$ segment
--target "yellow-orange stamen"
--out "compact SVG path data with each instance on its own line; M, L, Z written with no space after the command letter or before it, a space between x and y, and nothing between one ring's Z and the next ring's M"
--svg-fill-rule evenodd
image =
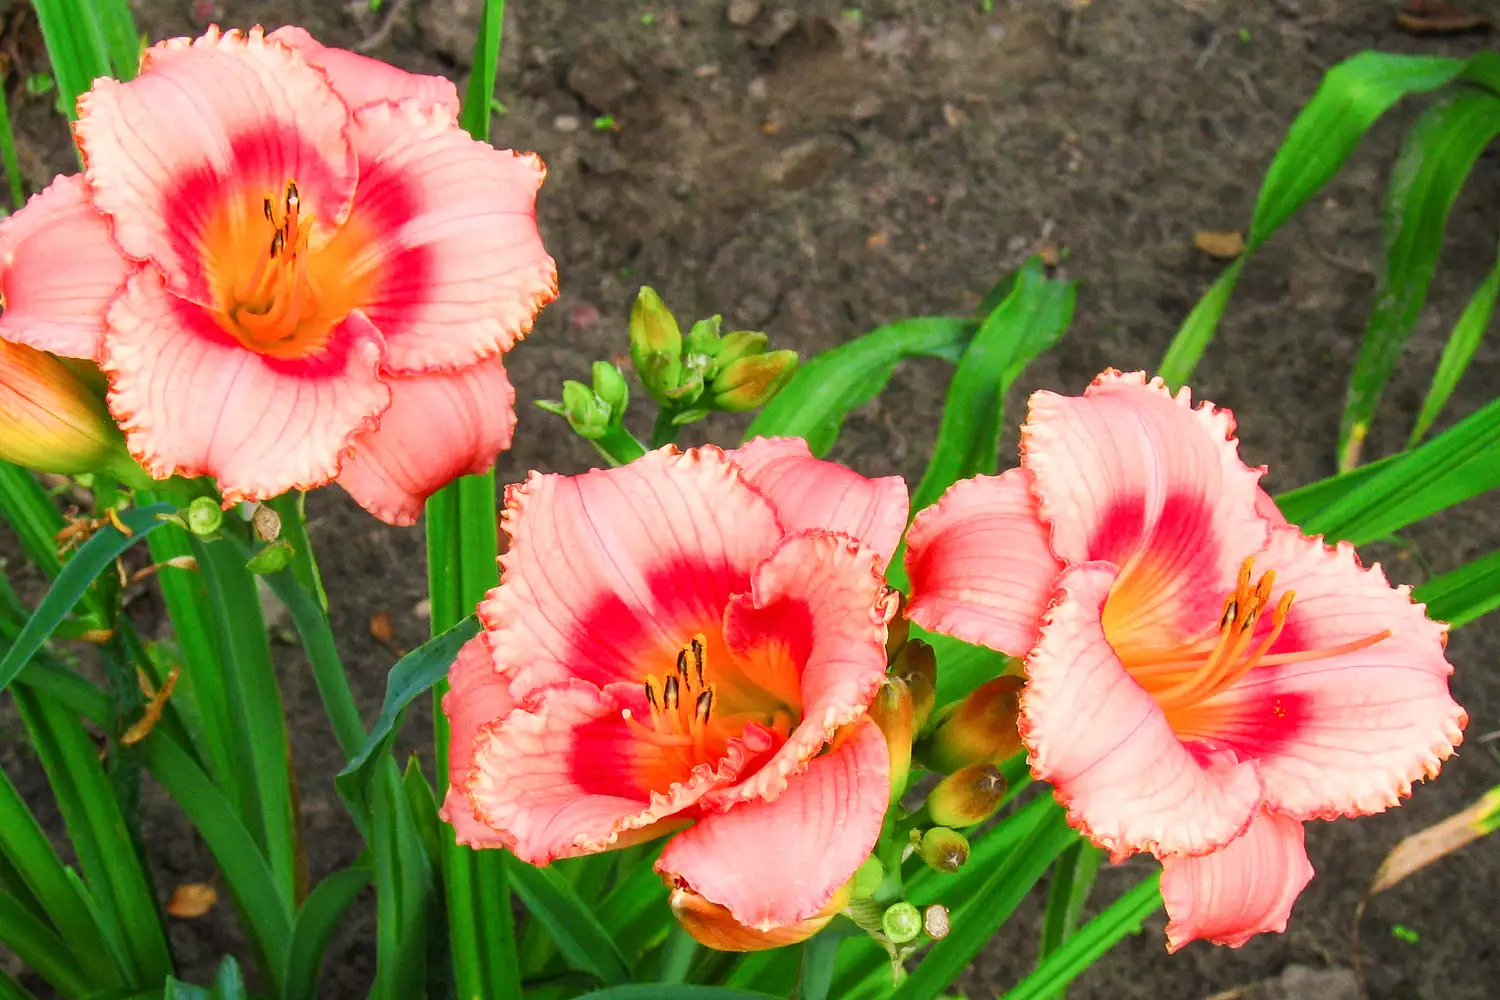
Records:
M300 193L294 181L288 181L282 202L283 210L280 218L269 195L262 200L263 214L272 228L266 251L257 257L254 268L233 285L224 311L237 333L252 348L276 348L298 340L304 323L318 312L322 297L309 272L307 254L314 218L300 214Z
M706 643L703 635L696 635L676 655L674 672L662 679L654 674L648 675L643 685L650 714L650 727L626 709L621 713L632 730L654 745L677 748L692 746L698 759L702 758L709 723L717 697L717 687L705 681Z

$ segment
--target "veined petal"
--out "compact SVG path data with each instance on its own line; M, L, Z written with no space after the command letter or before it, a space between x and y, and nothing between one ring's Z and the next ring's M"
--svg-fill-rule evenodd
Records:
M350 108L358 109L371 104L414 99L426 104L439 107L455 121L460 109L460 99L454 84L444 77L409 73L384 62L346 50L322 45L300 26L287 25L272 32L267 39L285 44L300 53L309 64L325 72L334 90Z
M441 110L410 101L370 106L356 113L353 139L359 162L360 180L350 220L328 251L348 257L348 281L356 284L371 276L374 288L362 307L388 343L387 370L408 373L465 366L508 349L531 329L536 314L557 295L556 266L543 247L535 219L535 199L546 172L540 160L473 140Z
M485 634L481 632L461 648L449 672L450 689L442 698L442 709L450 724L449 787L440 815L456 828L458 842L478 847L503 847L502 835L482 822L475 814L468 797L468 783L473 764L475 741L484 727L504 719L517 707L510 697L508 680L495 669L487 647Z
M776 509L779 519L788 533L821 530L844 533L863 542L887 561L895 552L905 526L909 499L905 482L899 475L870 480L843 466L813 457L805 440L798 438L757 438L728 454L750 484L768 498Z
M244 33L211 29L200 39L177 38L153 46L143 55L139 76L127 83L101 78L79 101L79 118L74 127L97 208L111 217L113 237L128 256L155 261L174 293L203 305L212 305L212 283L231 279L217 272L208 247L251 222L262 226L261 198L279 199L288 181L296 181L304 215L312 214L323 227L338 226L347 214L357 176L348 134L350 113L322 73L284 44L264 38L259 27Z
M101 367L110 377L109 406L125 433L130 452L154 477L214 475L226 503L271 497L292 488L312 489L338 476L341 457L358 432L372 428L391 396L378 374L380 335L356 312L333 332L324 350L302 361L277 360L248 351L226 334L206 311L169 293L154 267L135 272L108 312L109 331L102 345Z
M1303 823L1290 817L1259 811L1244 834L1219 851L1201 857L1164 859L1161 890L1169 917L1167 929L1168 950L1174 952L1194 940L1203 939L1237 948L1259 933L1284 931L1294 902L1314 874L1305 850Z
M886 672L886 626L895 611L895 599L885 586L879 554L847 536L819 531L793 535L784 539L769 558L756 567L747 593L734 596L724 617L724 639L732 655L759 691L777 696L799 722L775 757L742 783L712 792L704 803L717 809L756 798L775 798L842 726L863 717ZM734 712L739 694L727 680L719 682L726 712Z
M1243 832L1261 802L1261 785L1253 763L1235 761L1232 753L1191 753L1177 737L1153 698L1132 678L1105 637L1100 615L1117 573L1106 563L1089 563L1067 569L1058 580L1058 593L1044 621L1038 643L1026 662L1027 684L1022 695L1019 727L1035 777L1051 783L1058 801L1067 808L1069 823L1120 859L1137 851L1150 851L1158 857L1199 855L1220 849Z
M533 864L620 847L666 832L674 817L712 788L732 781L767 744L733 739L721 760L690 767L671 750L643 740L624 720L619 698L582 681L571 681L535 692L526 707L479 729L466 788L474 815L522 860Z
M721 450L708 446L682 453L668 446L625 466L568 477L533 473L524 484L508 487L502 524L511 541L501 561L503 582L480 605L479 614L489 632L496 663L516 676L512 687L519 698L543 685L576 677L600 685L623 680L639 685L647 673L667 674L679 650L698 632L710 639L709 663L722 662L722 648L715 648L729 596L747 590L752 569L770 552L782 533L769 503L747 486Z
M924 628L992 648L1013 656L1024 656L1035 643L1040 622L1062 566L1050 553L1047 528L1040 520L1031 487L1031 474L1023 469L1011 469L996 477L980 476L955 483L936 504L918 514L908 532L906 565L911 591L905 614Z
M861 719L831 753L812 759L805 772L790 779L784 792L773 801L758 800L740 803L726 812L708 814L670 841L655 866L673 881L726 908L739 923L764 932L817 915L864 862L877 841L889 799L889 758L884 739L875 723Z
M82 174L57 177L47 188L31 197L24 208L0 222L0 297L5 308L0 320L0 338L65 357L94 359L97 355L106 309L135 265L123 257L110 238L107 222L89 200L89 191Z
M1231 590L1243 559L1264 545L1269 528L1257 511L1258 470L1248 469L1238 456L1232 414L1206 403L1194 409L1186 389L1173 396L1161 380L1106 370L1080 398L1041 392L1033 394L1022 436L1022 463L1032 474L1041 517L1050 526L1052 551L1068 565L1100 559L1118 566L1122 574L1111 609L1111 637L1118 643L1161 648L1173 646L1217 620L1225 592Z
M1428 619L1405 587L1392 588L1378 566L1362 569L1352 545L1329 547L1290 528L1280 528L1256 558L1256 566L1277 571L1272 602L1288 589L1296 593L1281 635L1268 657L1340 648L1389 630L1390 636L1361 649L1302 662L1256 667L1228 692L1185 713L1183 722L1215 745L1226 746L1258 761L1268 807L1303 820L1380 812L1409 794L1413 782L1434 775L1460 742L1467 715L1448 692L1452 667L1444 657L1445 626Z
M369 512L390 524L411 525L420 517L427 498L457 476L484 473L492 467L498 453L510 447L515 422L514 393L499 355L462 370L413 376L385 376L393 398L375 430L362 433L353 440L353 454L345 460L337 481Z

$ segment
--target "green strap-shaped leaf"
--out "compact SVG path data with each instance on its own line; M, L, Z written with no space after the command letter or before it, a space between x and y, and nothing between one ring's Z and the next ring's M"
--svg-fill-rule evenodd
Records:
M247 996L243 980L243 976L237 961L232 955L226 955L221 961L210 995L213 1000L246 1000Z
M1484 281L1471 297L1455 325L1445 346L1430 387L1408 441L1407 448L1415 447L1438 417L1467 368L1489 325L1500 290L1500 254Z
M761 436L805 437L813 454L824 455L835 443L846 415L877 396L890 379L895 364L906 357L929 356L957 361L979 325L973 320L953 317L918 317L886 325L818 356L800 367L790 382L756 416L746 433L746 439Z
M1425 112L1409 134L1392 172L1384 212L1385 259L1376 287L1374 304L1354 367L1339 432L1339 468L1345 471L1359 463L1362 445L1381 396L1419 316L1442 246L1448 215L1478 156L1500 133L1500 97L1480 88L1462 86Z
M1213 336L1248 255L1253 252L1338 171L1371 126L1403 95L1434 90L1451 81L1465 66L1459 60L1365 52L1334 67L1292 125L1263 182L1251 222L1245 252L1218 279L1175 336L1159 368L1159 373L1174 389L1188 380Z
M95 532L63 567L49 590L0 663L0 691L8 685L54 632L100 574L111 567L115 559L132 545L140 541L163 524L155 515L172 511L168 505L158 504L126 511L120 518L132 532L129 536L122 534L110 524Z
M718 987L682 984L635 984L616 986L584 994L575 1000L776 1000L768 994Z
M1456 628L1500 607L1500 551L1496 551L1449 572L1433 578L1414 590L1413 599L1427 604L1426 613L1433 619L1446 622Z
M292 929L283 978L283 1000L314 1000L317 996L317 979L321 961L328 942L342 917L354 900L372 881L369 868L355 867L334 872L316 885L301 904Z
M1123 937L1138 932L1144 919L1162 905L1158 872L1131 889L1073 935L1059 948L1046 957L1032 974L1003 996L1002 1000L1043 1000L1058 995L1081 972L1101 957Z
M997 468L1004 395L1028 362L1057 342L1071 322L1075 296L1075 282L1047 279L1041 260L1032 257L1020 270L1010 293L984 320L961 358L951 382L934 451L911 503L914 512L934 503L953 482L978 474L994 474Z
M1103 858L1103 850L1086 841L1081 840L1066 850L1055 865L1049 890L1038 954L1039 966L1063 947L1076 931L1084 907ZM1060 990L1053 996L1061 997L1064 991Z
M64 521L51 499L29 471L0 459L0 513L18 537L27 556L51 579L62 569L53 536L64 527Z
M579 896L555 868L539 868L519 862L510 867L512 887L525 904L533 917L547 929L565 960L573 967L589 973L605 984L618 985L631 982L630 968L614 939L600 922L589 905Z

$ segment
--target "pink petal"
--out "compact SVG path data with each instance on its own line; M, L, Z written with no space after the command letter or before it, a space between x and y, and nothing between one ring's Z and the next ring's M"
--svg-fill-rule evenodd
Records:
M784 538L771 557L756 567L747 593L733 597L724 618L724 640L739 662L755 664L751 680L795 710L800 705L800 721L773 759L743 783L711 793L706 801L716 807L757 798L775 798L840 727L863 717L886 672L886 625L896 608L880 570L884 558L849 537L825 532L809 532ZM733 693L725 693L726 708L733 708Z
M121 255L111 240L105 218L94 209L83 175L58 176L46 189L32 196L24 208L0 222L0 291L5 309L0 319L0 338L65 357L93 359L97 353L107 307L135 265Z
M527 863L545 864L554 859L605 850L664 832L663 824L714 787L732 781L767 744L732 739L724 757L715 764L701 764L689 770L674 753L641 740L622 718L620 701L612 694L580 681L571 681L536 692L525 710L516 710L500 721L482 727L474 743L474 753L467 785L473 816Z
M258 27L245 34L210 29L201 39L170 39L151 48L142 57L140 74L128 84L101 78L79 101L79 119L74 127L97 208L111 217L114 239L129 257L152 260L162 269L173 292L204 305L214 305L213 279L228 277L215 269L214 251L226 252L230 234L248 223L269 228L261 216L263 197L279 198L289 180L297 183L304 216L312 214L324 228L343 221L354 189L356 169L348 137L349 110L329 85L327 76L283 44L265 39Z
M460 99L454 84L444 77L409 73L381 61L346 50L321 45L302 27L287 25L271 33L267 39L285 44L300 53L309 64L324 71L332 87L350 108L358 109L370 104L415 99L425 104L439 107L455 121L460 109Z
M449 672L450 689L442 698L442 708L450 723L449 787L441 813L443 818L455 826L459 842L479 847L503 846L501 834L478 819L468 799L468 782L472 767L476 739L485 726L506 718L516 707L508 692L508 680L496 671L488 650L483 632L462 647Z
M155 477L214 475L227 503L272 497L292 488L311 489L337 477L342 455L358 433L373 426L391 397L377 372L381 345L378 333L357 312L331 333L327 346L318 355L293 362L252 353L227 335L205 311L170 294L154 267L134 273L108 312L109 331L102 346L101 367L110 377L109 407L125 432L130 453Z
M1232 589L1243 559L1264 544L1269 526L1256 510L1260 470L1249 470L1238 457L1232 415L1205 403L1194 409L1185 389L1174 397L1160 380L1106 370L1081 397L1062 397L1049 392L1034 393L1022 437L1023 465L1032 472L1041 515L1050 526L1053 553L1067 564L1103 559L1121 568L1120 592L1113 610L1126 616L1110 633L1121 642L1133 631L1131 645L1170 647L1218 618L1225 593Z
M1274 528L1284 526L1288 524L1286 517L1280 510L1275 501L1263 488L1257 487L1255 506L1256 512Z
M363 308L388 340L387 369L404 373L465 366L508 349L531 329L536 313L557 295L556 267L544 249L535 221L535 199L546 172L539 158L498 149L469 137L446 113L410 101L397 105L374 105L356 113L353 137L359 160L360 181L349 223L336 242L353 260L347 280L353 285L372 275L376 287Z
M1304 662L1257 667L1227 693L1196 708L1184 718L1208 740L1258 761L1268 807L1301 819L1370 814L1398 804L1417 779L1434 776L1459 743L1468 717L1448 692L1452 666L1444 657L1445 626L1427 619L1406 588L1391 588L1379 567L1361 568L1352 545L1329 547L1290 528L1281 528L1256 558L1257 570L1275 569L1274 603L1287 589L1296 592L1285 627L1270 656L1331 648L1361 640L1388 629L1392 635L1366 648Z
M1028 470L1011 469L997 477L981 476L958 482L936 504L918 514L907 534L906 568L910 582L910 595L905 614L922 627L1021 657L1035 644L1041 619L1062 566L1050 553L1046 528L1039 519Z
M1245 833L1223 849L1201 857L1164 859L1161 890L1169 917L1167 929L1168 950L1174 952L1197 938L1238 948L1257 933L1284 932L1294 902L1314 874L1304 846L1303 823L1290 817L1259 811Z
M877 842L889 799L889 758L884 739L875 723L863 719L832 752L812 760L804 773L791 778L784 792L773 801L756 800L739 804L725 812L707 815L668 842L655 868L713 903L726 907L738 922L764 932L816 915L863 864Z
M601 686L618 680L639 684L649 672L666 676L680 649L698 632L712 640L719 634L729 596L748 589L751 572L782 535L770 505L745 484L721 450L708 446L682 454L668 446L625 466L567 477L534 473L524 484L508 488L503 523L511 542L501 561L504 581L479 606L497 663L515 674L513 689L519 697L543 685L577 677ZM711 661L723 652L710 648Z
M1069 823L1119 858L1137 851L1150 851L1158 857L1203 854L1223 847L1245 830L1262 798L1254 763L1235 763L1232 754L1188 752L1151 696L1131 677L1104 635L1100 614L1117 574L1107 564L1094 563L1068 568L1059 579L1058 594L1044 621L1038 644L1025 663L1028 681L1022 695L1020 731L1028 749L1033 775L1052 784L1058 801L1067 807Z
M453 373L385 377L392 394L391 407L381 416L378 428L355 437L353 455L345 460L337 481L369 512L391 524L410 525L416 522L428 497L457 476L483 473L492 467L498 453L510 447L515 420L514 393L499 355Z
M899 475L870 480L840 465L814 458L804 440L799 438L756 438L729 454L748 482L771 501L787 533L815 530L842 532L863 542L888 561L898 545L907 520L908 498L905 481Z

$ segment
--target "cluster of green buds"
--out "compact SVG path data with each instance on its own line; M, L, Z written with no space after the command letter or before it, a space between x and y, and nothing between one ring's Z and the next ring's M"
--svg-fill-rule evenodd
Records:
M771 399L794 374L798 359L794 350L767 351L767 336L761 332L737 331L721 334L722 317L717 315L695 322L685 337L675 317L652 288L642 287L633 306L629 326L631 358L646 390L668 415L672 425L679 426L698 421L713 411L742 412L759 408Z
M629 397L628 384L617 366L607 361L598 361L593 364L591 386L572 380L564 380L561 401L539 401L537 405L543 409L564 417L577 435L589 441L599 441L612 433L621 431Z

